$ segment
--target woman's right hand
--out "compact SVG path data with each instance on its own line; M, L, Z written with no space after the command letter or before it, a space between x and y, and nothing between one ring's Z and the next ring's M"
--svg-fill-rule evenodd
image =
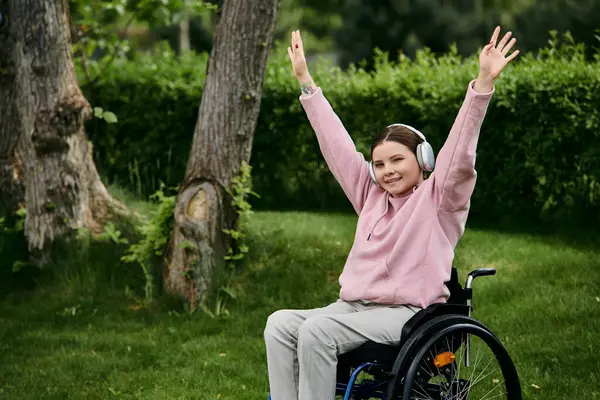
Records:
M309 73L304 53L302 41L299 30L295 30L297 31L292 32L291 43L291 47L288 47L288 54L290 58L292 64L293 72L296 78L301 85L309 83L312 79Z

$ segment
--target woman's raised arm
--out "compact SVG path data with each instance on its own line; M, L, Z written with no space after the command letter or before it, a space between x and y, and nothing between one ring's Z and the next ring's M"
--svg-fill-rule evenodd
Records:
M301 87L302 93L300 100L305 110L319 142L320 148L329 168L339 183L358 214L360 214L370 187L372 183L368 170L368 164L361 153L357 151L354 143L341 121L323 94L322 89L315 84L308 70L299 30L292 33L291 47L288 47L288 52L292 65L294 74Z

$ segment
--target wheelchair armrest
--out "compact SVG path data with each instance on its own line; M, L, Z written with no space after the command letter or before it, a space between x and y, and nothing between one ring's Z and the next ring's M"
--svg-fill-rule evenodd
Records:
M472 283L473 280L478 277L482 276L495 275L496 273L496 269L494 268L481 268L471 271L468 275L468 277L465 285L465 289L471 289Z

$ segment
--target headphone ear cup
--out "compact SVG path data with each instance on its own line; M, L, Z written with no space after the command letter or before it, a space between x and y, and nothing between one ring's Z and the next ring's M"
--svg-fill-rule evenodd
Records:
M379 187L381 187L381 186L377 181L375 174L374 167L372 161L369 163L368 169L369 167L369 173L372 180L374 184L375 184Z
M419 168L422 170L424 170L424 165L422 153L422 145L420 144L417 145L416 154L417 160Z
M420 168L424 171L429 172L433 171L435 164L435 157L433 149L431 145L427 142L421 142L417 147L417 160Z

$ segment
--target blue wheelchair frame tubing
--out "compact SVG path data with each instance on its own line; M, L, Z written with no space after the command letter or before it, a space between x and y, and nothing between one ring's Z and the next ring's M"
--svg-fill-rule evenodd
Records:
M387 400L387 396L384 394L377 393L377 388L383 385L387 385L389 381L375 381L372 385L366 386L354 384L360 372L368 368L374 366L376 367L380 365L378 364L366 362L355 368L349 380L349 384L336 383L336 394L343 392L345 393L344 400L350 400L354 388L362 389L360 395L368 398L373 397L377 397L383 400ZM270 394L267 400L272 400Z
M377 392L377 388L383 385L387 385L388 381L375 381L370 385L355 385L356 380L359 374L364 370L370 367L374 366L376 367L381 365L374 363L366 362L356 367L351 376L348 384L337 383L336 391L345 391L344 400L350 400L354 387L361 389L360 392L361 397L364 396L367 398L375 397L383 400L387 400L387 396L385 394L381 394Z

